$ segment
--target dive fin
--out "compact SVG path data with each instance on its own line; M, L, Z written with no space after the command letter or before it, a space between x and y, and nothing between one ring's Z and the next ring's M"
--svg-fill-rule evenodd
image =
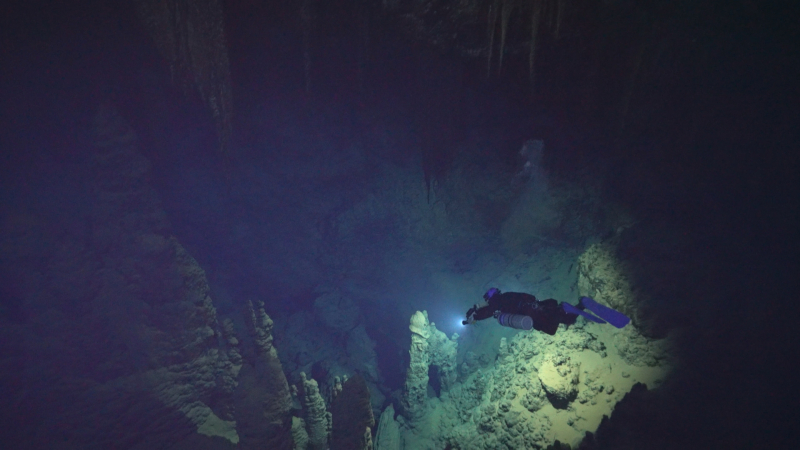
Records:
M576 314L582 316L588 320L596 323L603 324L607 322L591 314L581 310L570 304L563 301L562 305L562 309L567 313Z
M617 328L623 328L630 322L630 318L620 312L598 303L589 297L581 297L581 304L586 308L609 323Z

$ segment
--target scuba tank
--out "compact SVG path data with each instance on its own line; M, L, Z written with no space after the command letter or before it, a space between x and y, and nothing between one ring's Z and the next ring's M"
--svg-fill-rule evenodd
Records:
M533 328L533 319L528 315L505 313L500 313L497 317L499 324L506 327L523 330L529 330Z

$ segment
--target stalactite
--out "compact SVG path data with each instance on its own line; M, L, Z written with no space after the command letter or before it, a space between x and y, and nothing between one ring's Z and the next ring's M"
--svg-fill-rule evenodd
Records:
M566 0L531 0L527 5L518 3L517 0L493 0L489 7L487 21L487 77L492 75L492 62L495 50L495 37L498 33L497 28L499 21L499 45L497 45L498 57L498 74L502 71L508 33L511 20L514 15L526 11L530 8L530 26L531 35L528 60L529 64L529 77L533 84L535 54L538 35L542 26L542 20L552 30L554 38L558 38L566 7Z
M553 32L554 38L557 39L560 37L560 29L563 18L564 13L566 6L566 0L555 0L556 3L555 8L555 22Z
M210 110L214 119L221 152L227 156L232 130L232 96L229 59L224 29L222 6L220 0L134 0L139 18L154 41L157 47L169 64L174 83L180 86L186 95L195 88L202 100Z
M496 29L497 17L497 11L500 6L500 0L494 0L489 8L487 28L488 40L487 53L488 51L487 60L487 77L491 77L491 68L494 44L494 37Z
M499 52L498 59L498 75L501 71L504 57L505 45L508 29L508 24L512 13L515 7L514 0L502 0L502 7L500 20L501 22L501 31Z
M531 19L531 37L529 49L529 82L531 90L533 91L535 79L535 64L534 66L535 59L536 43L544 0L533 0L532 4Z

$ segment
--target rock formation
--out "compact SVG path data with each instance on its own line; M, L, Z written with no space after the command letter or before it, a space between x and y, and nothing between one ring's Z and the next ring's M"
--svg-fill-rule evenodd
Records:
M600 243L590 246L580 257L577 265L578 273L578 286L580 294L588 296L603 304L622 312L630 317L635 326L639 326L641 319L638 314L638 310L633 286L624 263L616 258L616 249L612 243Z
M451 388L457 377L456 368L457 334L453 339L449 339L430 322L426 311L417 311L411 318L409 328L412 333L409 354L410 358L403 397L403 415L411 426L425 415L427 406L427 394L429 378L429 369L431 365L435 365L442 390L445 391Z
M639 332L649 338L665 338L671 329L668 323L680 322L680 316L692 307L683 298L701 297L707 294L703 289L690 281L698 271L703 271L703 264L711 264L698 254L692 261L687 261L679 255L689 252L687 248L690 244L670 230L640 230L636 228L627 229L623 227L614 238L590 246L579 258L577 264L579 293L593 298L600 303L607 305L628 315ZM660 277L651 277L651 273L659 273Z
M411 423L424 415L427 395L427 387L429 378L428 371L430 359L428 338L430 334L427 314L418 311L411 317L410 329L412 333L411 338L411 346L409 352L409 366L406 377L403 401L403 414Z
M383 412L380 417L375 438L375 450L399 450L403 448L400 430L400 426L394 418L395 412L394 406L390 404Z
M292 402L290 390L275 348L271 331L274 324L264 310L264 302L258 301L255 306L248 300L246 315L249 322L249 327L253 341L253 351L246 353L245 362L242 368L236 393L236 401L237 417L243 446L247 448L261 448L265 447L288 450L291 446L291 429L292 425L290 411Z
M555 355L548 355L544 360L538 370L539 377L542 386L547 394L550 401L555 407L563 409L577 396L578 388L578 375L579 365L571 362L567 357Z
M344 384L341 391L332 402L331 409L332 419L331 450L372 450L372 438L371 431L375 424L370 397L370 392L363 377L356 375L348 379Z
M26 319L13 327L17 362L5 360L4 367L15 367L16 381L11 380L24 395L12 402L22 418L20 435L34 436L20 446L4 441L11 448L50 448L56 439L66 448L158 448L168 441L174 448L231 448L239 441L233 395L242 362L233 331L220 325L203 269L176 238L169 235L169 222L155 192L149 184L150 163L139 153L137 135L113 108L102 106L94 121L94 148L87 163L85 191L78 193L88 206L78 235L59 232L60 224L48 224L37 218L19 222L26 228L10 225L15 245L2 244L2 267L12 269Z
M360 313L357 304L349 297L341 294L339 290L334 289L323 293L314 300L314 308L315 314L319 320L334 332L342 334L346 333L353 329L358 323L360 318Z
M670 370L668 359L651 359L651 347L662 344L641 337L633 326L626 330L581 321L567 328L562 325L555 337L536 332L519 332L510 339L501 339L494 363L469 363L469 359L484 359L468 352L464 354L463 372L445 391L443 382L440 398L432 397L428 385L428 368L433 366L434 355L456 347L452 340L442 349L443 340L436 337L437 331L424 312L416 312L411 320L412 345L410 352L410 365L402 402L402 415L394 420L394 410L387 408L381 416L376 441L377 450L455 448L492 449L499 448L545 448L557 441L575 446L586 432L596 429L604 415L610 414L616 402L638 382L644 382L651 386L658 386ZM627 359L618 352L608 352L623 337L637 343Z
M306 448L310 450L323 450L327 448L331 429L331 415L326 409L325 401L320 394L317 381L313 379L308 379L305 373L301 373L301 382L298 391L303 412L303 418L305 425L308 438L308 444Z
M108 255L96 276L99 289L92 303L130 350L139 371L139 386L158 398L165 406L181 412L203 435L223 437L234 444L239 440L233 416L232 393L238 371L227 355L235 355L235 350L228 352L217 340L222 334L204 271L175 238L166 235L168 224L155 193L148 184L149 162L138 153L136 135L113 109L103 107L96 117L96 150L94 162L96 206L94 215L93 250Z

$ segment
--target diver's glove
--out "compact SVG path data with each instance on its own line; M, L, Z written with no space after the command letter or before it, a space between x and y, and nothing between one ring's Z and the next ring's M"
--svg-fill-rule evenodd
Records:
M475 323L475 319L474 317L476 310L477 312L478 307L479 306L475 305L473 307L468 310L466 314L467 320L462 321L462 325L466 325Z

